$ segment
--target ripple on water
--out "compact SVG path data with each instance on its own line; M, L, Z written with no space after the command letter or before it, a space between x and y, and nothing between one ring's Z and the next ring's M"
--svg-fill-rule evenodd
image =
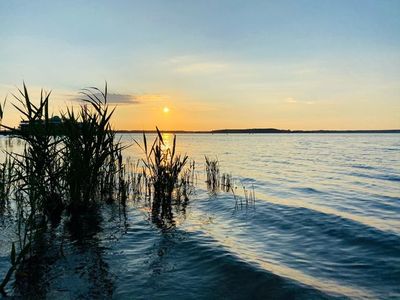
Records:
M48 297L139 299L328 299L336 298L371 299L400 299L400 255L400 185L400 147L398 135L179 135L178 140L178 152L188 152L198 165L199 186L186 209L186 215L175 213L177 227L162 231L151 223L147 211L136 206L130 207L125 223L121 224L111 211L104 210L107 222L102 223L100 232L82 243L67 240L65 244L65 258L46 260L44 280ZM230 193L209 194L202 183L204 154L218 156L221 163L221 172L232 173L238 186L237 195L243 197L242 185L249 189L254 186L257 200L255 206L235 206L235 200ZM6 246L0 245L0 273L7 268L9 259ZM130 156L139 157L140 151L130 148ZM0 241L7 240L6 231L1 231ZM130 142L131 136L123 135Z

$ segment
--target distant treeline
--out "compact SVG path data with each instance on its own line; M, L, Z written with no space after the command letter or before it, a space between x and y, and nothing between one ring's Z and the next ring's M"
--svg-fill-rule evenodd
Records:
M228 129L214 130L210 133L249 133L247 134L266 133L400 133L400 129L384 130L285 130L270 128L256 128L252 129Z
M238 134L236 133L245 134L255 134L278 133L400 133L400 129L380 130L286 130L271 128L252 128L250 129L223 129L207 131L186 131L182 130L176 131L165 131L163 132L178 133L184 133L213 134ZM143 133L143 130L117 130L118 133ZM147 133L156 133L156 131L150 131L144 131Z
M196 134L262 134L275 133L273 134L282 133L291 133L295 134L302 133L306 134L311 133L324 134L345 133L349 134L370 133L400 133L400 129L376 130L286 130L271 128L252 128L250 129L224 129L205 131L196 131L174 130L163 130L163 132L174 133L191 134L195 133ZM158 133L154 130L116 130L115 133L144 133ZM12 133L9 131L0 131L0 135L9 135Z

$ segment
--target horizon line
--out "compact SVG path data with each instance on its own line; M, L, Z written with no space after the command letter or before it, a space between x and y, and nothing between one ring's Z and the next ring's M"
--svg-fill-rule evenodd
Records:
M253 128L228 128L205 130L186 130L180 129L168 130L160 129L159 128L160 132L171 133L375 133L385 133L383 132L392 133L400 133L400 128L380 129L311 129L307 130L301 129L287 129L269 128L255 127ZM157 133L156 129L116 129L113 131L120 133Z

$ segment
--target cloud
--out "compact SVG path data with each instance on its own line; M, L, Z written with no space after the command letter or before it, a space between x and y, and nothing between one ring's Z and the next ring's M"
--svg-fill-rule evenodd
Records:
M107 100L109 103L120 104L139 104L140 102L137 96L129 94L123 94L109 93L107 99Z
M296 99L292 97L287 97L287 99L286 97L284 101L285 103L294 104L302 104L311 105L315 103L314 101L305 101L301 100L301 101Z
M107 104L124 105L151 104L152 103L168 102L172 101L171 96L166 94L160 93L137 93L133 94L107 93ZM70 101L82 103L82 101L89 98L83 94L76 95L64 93L63 97L62 97L64 101L66 97ZM102 100L102 95L99 93L95 93L95 96Z
M299 102L295 99L291 97L289 97L285 99L285 102L288 103L293 103L291 104L296 103L297 103Z
M131 94L108 93L107 96L107 102L110 104L115 104L128 105L137 104L141 103L138 96ZM79 97L73 97L72 100L75 101L82 102L82 100L89 98L84 95L83 95ZM100 99L102 99L102 96L99 92L98 94L93 94Z

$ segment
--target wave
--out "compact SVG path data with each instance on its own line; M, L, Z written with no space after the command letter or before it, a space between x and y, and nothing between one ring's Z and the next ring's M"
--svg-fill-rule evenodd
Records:
M207 229L213 238L218 237L219 242L231 251L280 275L328 293L344 289L343 295L355 298L375 298L374 292L369 291L369 282L374 281L377 285L376 290L385 293L385 284L391 280L395 274L399 274L400 256L400 236L356 221L302 207L293 207L260 201L256 205L255 210L242 210L232 214L232 201L222 195L221 198L195 205L204 213L213 212L215 230ZM323 285L320 281L329 282L328 286ZM380 274L380 278L375 280L375 274ZM220 226L216 224L225 224Z

